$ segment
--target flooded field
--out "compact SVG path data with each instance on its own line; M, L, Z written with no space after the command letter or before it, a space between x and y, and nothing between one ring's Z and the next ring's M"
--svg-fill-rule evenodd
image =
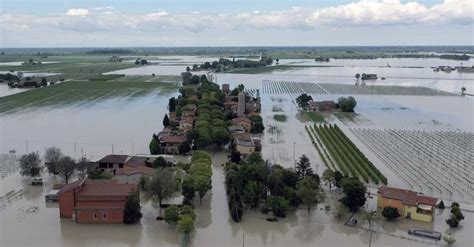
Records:
M164 93L153 92L133 97L118 95L98 101L25 105L13 113L0 115L0 153L5 154L14 149L18 155L34 151L44 153L45 148L51 146L60 147L64 153L76 158L84 155L93 161L109 153L135 154L148 152L148 145L152 134L162 129L162 119L167 110L168 98L179 94L175 90ZM156 203L144 202L142 211L144 215L139 225L80 225L66 219L59 219L58 207L44 203L44 196L55 182L55 178L45 174L44 178L47 182L44 187L31 187L29 178L21 178L13 168L14 162L2 155L0 159L3 177L0 181L0 197L14 189L15 196L0 208L0 246L180 246L182 237L173 229L163 222L154 220L159 213ZM196 230L191 241L193 246L246 246L368 246L369 232L363 229L346 227L334 218L334 211L319 210L324 205L332 205L331 197L337 198L338 194L328 194L327 200L309 214L304 210L298 210L279 222L266 222L266 216L258 212L247 211L241 224L231 221L227 207L222 166L226 156L218 153L213 159L212 192L205 196L202 205L196 202L198 218ZM434 131L474 132L474 101L472 97L443 96L374 95L355 95L358 103L354 114L327 114L325 122L337 123L346 134L388 179L390 185L409 188L409 184L373 151L364 145L365 140L350 132L349 128L393 129L407 131L419 130ZM358 69L372 66L386 66L386 61L363 60L335 76L321 72L324 68L308 68L280 74L214 74L214 81L220 84L229 82L232 87L241 83L254 94L258 88L262 101L262 113L265 129L262 139L264 158L286 167L294 167L294 160L305 154L309 157L314 171L321 174L325 168L305 130L305 125L313 124L300 119L294 99L297 93L277 93L264 89L263 80L299 82L305 83L302 89L317 90L317 83L346 84L355 85L353 73L372 73L373 71ZM380 220L373 235L372 246L437 246L445 243L410 238L406 232L409 228L417 227L445 232L448 228L445 222L450 210L438 211L433 224L414 223L403 219L396 223L390 223ZM457 71L445 76L439 71L440 79L434 81L432 73L421 75L430 79L408 79L395 77L413 77L412 72L401 72L382 82L378 80L375 85L422 86L458 94L461 84L472 91L471 74L456 80ZM156 75L179 75L186 67L173 65L167 66L152 65L127 69L131 74L149 76L157 71ZM474 213L466 211L462 227L452 232L457 240L456 246L469 246L474 240L469 230L473 229ZM316 100L335 100L343 93L339 91L323 94L316 90L312 94ZM457 62L446 60L426 60L421 66L457 65ZM395 66L410 65L410 60L389 62L393 71ZM184 60L183 64L191 61L187 58L175 57L168 60L170 64ZM275 114L287 115L287 120L282 122L274 119ZM472 182L472 174L466 174L466 178ZM373 208L373 199L366 207ZM352 65L345 60L344 68ZM28 237L24 237L20 232L28 232ZM302 64L315 62L301 60ZM374 73L381 73L377 67ZM364 221L360 226L368 225ZM330 63L343 62L335 60Z

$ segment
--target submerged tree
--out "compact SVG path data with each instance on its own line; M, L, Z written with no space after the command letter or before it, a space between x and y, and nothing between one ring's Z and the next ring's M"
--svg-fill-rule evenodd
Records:
M314 175L312 170L311 165L308 158L304 153L300 158L300 160L296 165L296 172L300 178L304 178L306 176Z
M139 222L142 217L142 214L140 210L141 208L138 194L134 192L130 193L125 204L124 209L123 220L125 224L133 224Z
M65 156L58 160L57 169L58 174L64 178L66 184L68 184L70 178L74 173L76 168L76 164L74 160L70 157L69 156Z
M312 206L316 205L318 203L319 189L319 185L314 177L310 176L305 176L302 180L298 182L298 192L301 198L302 203L307 206L307 210L309 214L310 211Z
M175 172L170 168L160 168L162 167L156 169L150 180L147 184L146 193L147 196L153 199L157 199L161 209L162 201L170 198L175 195L175 194L179 189L177 181L178 178Z
M46 149L44 157L44 162L47 169L49 173L55 175L58 173L56 167L59 160L63 155L60 149L56 147L50 147Z
M400 215L397 208L389 206L385 207L384 207L382 212L382 216L386 218L388 221L392 221L400 217Z
M352 212L357 212L359 208L363 206L364 205L366 201L366 197L365 197L367 189L361 181L356 178L343 178L341 182L342 188L343 188L343 192L345 196L340 200L342 204L343 204L348 207L351 211Z
M41 161L39 154L35 152L31 152L33 153L26 154L21 156L19 161L20 165L20 174L23 176L27 176L34 177L39 176L42 170Z

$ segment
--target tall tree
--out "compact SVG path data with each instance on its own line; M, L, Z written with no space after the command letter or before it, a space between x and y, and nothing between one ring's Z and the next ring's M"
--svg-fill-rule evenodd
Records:
M142 214L140 210L141 208L138 194L135 192L131 192L127 198L124 208L123 220L125 224L133 224L137 222L142 218Z
M147 184L146 195L150 198L157 199L161 209L162 201L170 198L175 195L175 194L179 189L177 181L178 178L175 172L170 168L164 168L158 167L155 171L150 180Z
M68 184L70 178L74 173L76 168L76 164L74 160L70 157L69 156L65 156L61 158L60 158L58 162L57 167L58 174L64 178L66 184Z
M357 212L359 208L363 206L364 205L366 201L366 197L365 197L367 189L361 181L356 178L343 178L341 182L341 183L343 190L344 195L345 195L340 201L352 211L350 212Z
M242 197L244 203L252 208L257 208L265 197L265 186L262 184L256 181L249 181L245 187L244 186Z
M39 176L43 168L41 165L41 160L39 154L35 152L31 152L33 153L26 154L21 156L19 161L20 165L20 174L23 176L28 176L32 177Z
M193 200L195 196L195 188L194 183L195 185L194 178L191 176L187 176L183 181L181 185L181 190L184 197L183 204L192 204Z
M307 210L309 214L310 211L312 206L316 205L318 203L319 189L319 185L314 177L310 176L305 176L302 180L298 182L298 191L300 195L302 203L307 206Z
M168 115L169 114L165 114L164 118L163 119L163 126L168 127L170 125L170 121Z
M335 178L334 174L335 174L333 170L329 169L327 169L323 172L322 176L322 180L329 185L330 190L331 188L331 187L335 182Z
M80 158L76 165L76 169L78 173L79 178L81 179L85 178L88 173L93 169L92 164L86 157L81 157L83 158Z
M49 173L55 175L58 173L56 167L59 160L63 155L60 149L56 147L50 147L46 149L44 157L44 162L47 169Z
M313 173L309 159L304 153L300 158L300 160L296 165L296 172L300 178L304 178L305 176L309 176L313 175Z
M178 221L178 230L183 233L184 237L184 246L187 246L190 240L190 233L194 231L194 225L195 223L193 219L188 215L182 215Z
M169 207L165 209L164 214L164 218L165 222L175 227L179 219L180 214L179 209L179 207L175 205L170 205Z

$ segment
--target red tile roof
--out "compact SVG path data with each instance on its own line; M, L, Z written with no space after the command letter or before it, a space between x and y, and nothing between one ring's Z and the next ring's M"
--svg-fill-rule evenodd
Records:
M79 187L84 183L86 179L81 179L83 180L78 180L62 186L58 194L61 194L74 189Z
M104 157L97 162L102 163L122 163L122 164L126 162L129 157L128 155L122 155L112 154Z
M137 185L131 184L121 184L115 183L104 182L100 183L87 183L84 185L83 189L78 192L78 196L128 196L130 192L131 192L137 189Z
M148 175L152 175L154 171L154 169L143 165L142 166L132 167L126 167L117 169L115 175L130 175L137 174Z
M118 201L116 202L77 202L76 206L74 207L77 209L123 209L125 204L126 203Z
M378 193L381 196L385 198L398 200L402 202L402 204L408 205L411 206L417 206L419 203L433 206L436 205L438 199L422 195L414 191L406 190L402 189L383 186L379 188Z
M134 156L127 160L125 164L125 165L130 166L136 166L145 165L148 158L146 157Z
M238 117L231 120L233 121L231 122L235 123L244 122L251 123L251 120L249 118L245 117Z
M162 142L169 143L181 143L185 141L186 141L186 137L183 135L168 135L160 137L160 141Z

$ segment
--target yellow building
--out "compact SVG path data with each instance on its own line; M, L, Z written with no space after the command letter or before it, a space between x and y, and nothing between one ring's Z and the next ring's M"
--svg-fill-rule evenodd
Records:
M437 202L437 198L428 197L413 191L383 186L379 188L378 194L377 207L380 209L389 206L397 208L401 216L415 220L426 222L432 222L433 219L435 206Z

